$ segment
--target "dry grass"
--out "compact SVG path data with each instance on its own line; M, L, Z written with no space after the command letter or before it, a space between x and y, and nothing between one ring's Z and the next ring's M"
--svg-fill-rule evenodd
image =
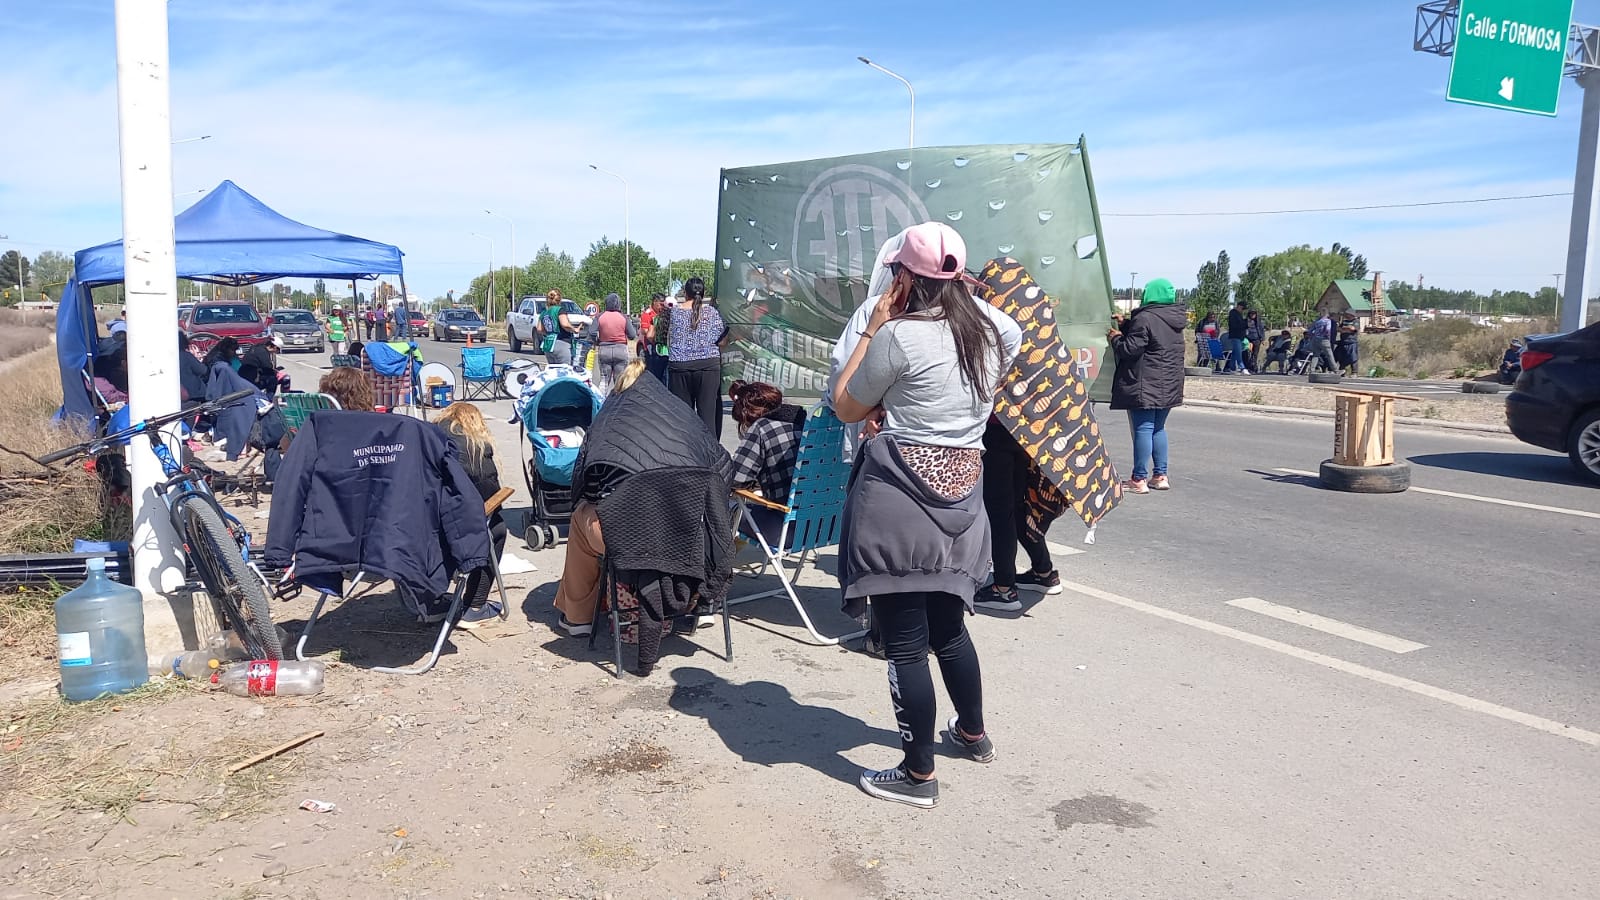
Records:
M54 603L65 588L55 587L44 589L24 587L0 593L0 684L14 677L41 673L55 663L57 651L54 627Z
M10 308L0 308L0 362L20 357L49 345L54 323L54 312L23 311Z
M203 701L194 695L205 690L195 682L172 678L157 678L128 694L73 704L53 696L26 705L0 721L0 791L7 805L32 803L38 815L51 816L70 811L103 812L112 822L131 817L138 806L159 803L183 804L217 820L263 812L304 765L303 758L289 753L230 776L226 775L227 765L279 743L278 736L246 733L209 736L199 732L204 726L164 729L156 741L144 726L151 721L151 706L184 699Z
M1449 378L1468 378L1497 370L1503 353L1512 339L1518 339L1530 334L1551 332L1556 329L1555 323L1549 320L1494 327L1477 326L1464 319L1440 319L1419 323L1404 333L1363 335L1360 340L1362 375L1376 368L1378 376L1416 379Z
M63 552L70 550L74 538L96 536L100 528L100 481L80 466L46 469L15 453L0 452L0 553ZM52 351L45 348L8 365L8 389L5 403L0 403L0 443L12 450L38 456L85 438L79 431L54 424L51 420L60 403L60 385Z

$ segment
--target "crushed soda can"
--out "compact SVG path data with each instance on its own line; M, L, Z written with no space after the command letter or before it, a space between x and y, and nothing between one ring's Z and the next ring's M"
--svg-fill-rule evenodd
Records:
M311 799L306 799L300 804L300 808L306 810L318 813L326 813L334 811L336 807L335 803Z

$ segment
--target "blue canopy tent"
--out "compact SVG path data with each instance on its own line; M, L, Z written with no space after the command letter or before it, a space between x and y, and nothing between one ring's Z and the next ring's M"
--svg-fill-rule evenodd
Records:
M399 275L402 298L405 290L401 251L397 247L309 226L283 216L230 181L225 181L174 219L177 277L225 285L245 285L287 277L370 280L386 274ZM75 256L74 278L64 289L57 313L57 353L63 389L62 415L92 420L96 414L82 374L92 366L98 335L90 290L124 281L124 249L120 240L79 251Z

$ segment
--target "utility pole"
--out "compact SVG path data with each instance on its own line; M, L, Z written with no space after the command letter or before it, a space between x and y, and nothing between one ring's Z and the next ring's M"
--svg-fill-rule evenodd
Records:
M1137 278L1138 272L1132 272L1130 276L1130 289L1127 307L1127 311L1131 313L1133 306L1136 288Z

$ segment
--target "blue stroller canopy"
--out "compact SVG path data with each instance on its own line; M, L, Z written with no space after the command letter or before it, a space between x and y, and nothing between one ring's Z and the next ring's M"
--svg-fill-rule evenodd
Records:
M554 447L539 431L580 427L588 429L601 405L601 398L588 384L578 378L564 377L553 380L540 389L525 406L522 413L524 429L534 449L535 462L540 479L562 487L569 487L573 481L575 466L581 447Z

